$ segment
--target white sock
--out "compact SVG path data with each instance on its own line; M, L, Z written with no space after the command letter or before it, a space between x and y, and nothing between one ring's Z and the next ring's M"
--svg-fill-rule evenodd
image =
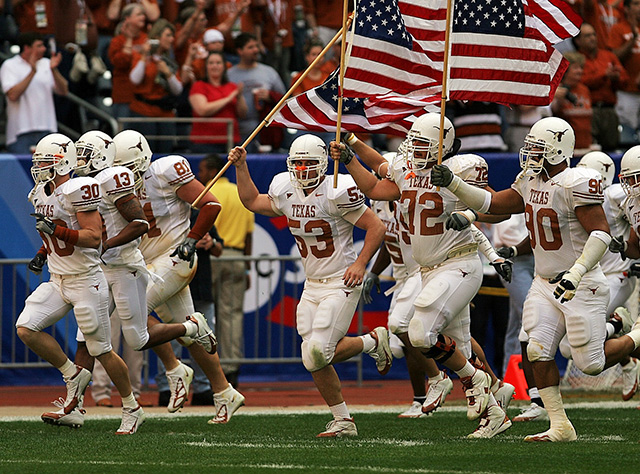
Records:
M214 395L219 396L224 396L222 395L231 390L232 390L232 385L229 383L227 387L223 390L219 392L215 393L214 394Z
M636 327L634 324L634 328L626 335L631 338L634 343L634 350L638 348L640 345L640 327Z
M137 401L133 393L131 393L127 396L122 398L122 406L125 408L135 409L139 406Z
M445 375L443 371L439 371L438 375L433 377L429 377L429 382L438 382L444 379L444 375Z
M495 383L491 386L491 392L495 394L500 388L501 379L497 379Z
M368 353L372 351L376 346L378 342L369 334L367 334L359 337L362 339L363 345L363 352Z
M616 330L614 326L611 323L607 322L606 325L606 339L608 339L612 337L615 334Z
M473 376L476 370L476 368L471 364L467 361L466 361L465 365L459 370L455 371L457 375L461 378Z
M173 369L169 370L166 370L166 373L171 375L181 368L182 364L179 360L178 362L178 366Z
M336 420L350 419L351 417L349 411L345 402L344 401L341 403L330 407L331 412Z
M530 398L531 399L536 398L540 398L539 392L537 388L538 387L533 387L528 390L528 394Z
M559 386L555 385L541 389L539 391L540 398L542 399L548 414L550 421L550 426L552 430L555 427L559 427L565 423L570 422L565 412L560 391Z
M185 336L190 337L196 336L198 327L197 324L189 320L182 323L185 328Z
M75 363L74 363L69 359L67 359L65 363L57 369L62 373L62 375L67 378L73 377L76 373L77 371L77 367Z

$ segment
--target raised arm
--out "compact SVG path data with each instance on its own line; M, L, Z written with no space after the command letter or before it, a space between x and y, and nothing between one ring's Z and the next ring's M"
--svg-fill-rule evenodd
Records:
M244 206L251 211L257 213L273 217L278 216L271 206L271 202L267 194L260 194L250 175L246 159L247 154L245 149L241 147L235 147L229 153L228 159L233 163L236 168L237 186L239 196Z

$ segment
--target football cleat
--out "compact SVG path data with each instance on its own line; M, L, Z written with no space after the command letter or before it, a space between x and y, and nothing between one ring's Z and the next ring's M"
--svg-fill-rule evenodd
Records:
M52 403L59 408L56 412L44 412L41 416L42 421L48 424L60 426L67 426L71 428L78 428L83 427L85 411L82 407L82 399L80 402L69 414L65 413L64 408L64 398L60 398Z
M122 419L121 424L115 435L127 435L134 434L140 426L144 423L145 419L145 414L142 408L139 406L136 408L122 408Z
M374 360L378 371L381 375L385 375L389 372L392 362L393 357L389 342L389 333L387 329L383 327L378 327L369 333L376 342L374 349L368 353Z
M482 438L487 439L492 438L498 434L505 431L512 426L512 424L505 412L499 405L491 405L485 412L480 421L478 428L472 433L467 436L467 438Z
M215 354L217 350L217 340L213 332L208 325L203 313L196 312L186 318L197 326L197 334L191 338L204 347L205 350L210 354Z
M241 393L234 389L230 383L227 389L218 393L214 393L213 398L216 411L216 416L207 422L210 424L224 424L228 422L233 415L240 407L244 405L245 398Z
M640 364L637 359L633 358L632 357L630 363L622 367L622 398L624 401L628 401L634 396L638 389L640 376Z
M422 411L422 403L414 400L408 409L402 413L398 415L398 418L418 418L424 415Z
M544 432L533 435L525 436L524 441L531 442L567 442L574 441L578 438L576 432L570 421L567 420L560 428L551 428Z
M344 418L346 419L338 420L334 419L327 423L325 430L317 435L317 438L334 438L354 436L358 435L357 429L355 424L353 418Z
M547 421L549 418L546 409L542 407L535 403L531 403L530 406L522 409L520 414L513 418L514 422L541 421Z
M492 387L492 391L496 400L496 401L501 408L506 411L514 395L515 391L515 387L508 383L503 382L502 380L498 380L494 386Z
M166 373L167 380L169 385L171 394L167 408L169 412L173 413L181 409L186 401L189 393L189 389L192 381L194 372L192 368L179 361L179 366L170 372L168 370Z
M434 380L434 378L429 378L429 385L425 402L423 403L422 410L423 413L429 415L436 411L436 409L443 405L448 394L452 391L453 383L449 377L442 370L440 373L441 380Z
M91 380L92 375L91 372L84 368L76 365L77 371L71 378L63 377L67 387L67 395L63 409L66 414L70 413L77 407L81 400L87 387Z
M461 378L467 401L467 416L469 420L474 420L480 417L486 409L489 401L490 394L491 378L489 374L476 368L475 372L472 376Z

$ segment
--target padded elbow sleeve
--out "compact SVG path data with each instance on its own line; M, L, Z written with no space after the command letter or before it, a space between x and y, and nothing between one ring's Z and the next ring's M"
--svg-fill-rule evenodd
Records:
M471 208L481 213L487 213L491 204L491 193L483 189L470 185L457 176L454 176L454 179L448 189L456 195L462 201Z

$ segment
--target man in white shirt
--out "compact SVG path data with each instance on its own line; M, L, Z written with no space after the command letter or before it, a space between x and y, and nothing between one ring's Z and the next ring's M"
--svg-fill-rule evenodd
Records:
M21 33L18 39L21 53L4 62L0 68L0 83L7 98L7 116L6 139L8 151L15 154L31 154L31 147L36 145L41 138L50 133L57 131L57 126L53 94L66 95L68 91L68 84L57 68L62 59L60 53L54 54L51 59L44 58L46 47L40 34L35 32Z

